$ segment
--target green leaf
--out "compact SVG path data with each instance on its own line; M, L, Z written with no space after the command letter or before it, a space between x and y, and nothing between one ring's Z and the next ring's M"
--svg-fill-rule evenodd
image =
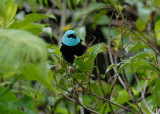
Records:
M79 73L73 73L72 77L75 79L79 79L86 80L86 76L85 75L84 76L82 72L81 74Z
M93 58L94 60L97 55L98 54L104 52L106 49L107 45L103 43L98 43L100 44L96 44L92 46L88 49L88 52L91 53L90 59L91 58L92 59Z
M140 52L142 53L139 53L132 57L130 57L130 59L123 63L122 61L121 65L122 64L119 68L117 72L118 73L122 71L125 67L132 65L133 67L136 66L138 68L142 67L140 68L146 68L154 70L153 66L152 66L145 62L140 59L142 59L148 56L152 56L154 54L150 54L145 52ZM148 64L147 65L147 66L144 65Z
M136 22L136 26L138 30L143 31L147 28L146 27L147 23L142 21L141 17L140 19L139 17Z
M81 26L83 27L77 27L74 29L77 35L81 40L85 41L86 34L86 30L85 26Z
M136 60L138 61L134 62L131 64L133 67L134 68L137 70L142 70L143 69L147 70L147 69L151 70L156 71L156 69L154 65L150 62L148 62L145 60Z
M154 21L155 25L160 19L160 14L159 14L155 17ZM156 1L158 0L154 0Z
M67 0L67 4L70 10L72 10L71 0Z
M2 99L0 99L0 112L3 114L26 114L24 112L17 108L19 107L14 103L16 102L9 102L5 101Z
M111 70L111 69L120 65L121 64L115 64L113 65L114 64L111 65L107 68L105 73L106 73Z
M37 0L27 0L27 1L31 7L32 8L32 12L36 12L37 6Z
M8 28L20 29L25 26L32 23L45 18L49 18L56 19L54 15L51 15L51 13L44 15L45 14L32 13L34 14L30 14L26 16L24 20L16 22L15 22Z
M111 28L110 29L110 36L112 36L112 39L116 38L119 34L115 29ZM108 37L108 27L101 27L101 30L106 40Z
M18 5L21 10L23 8L23 4L24 0L18 0Z
M44 33L43 28L47 25L35 23L31 23L26 25L22 27L21 28L21 29L26 30L37 36L41 34L43 31Z
M101 88L99 84L95 82L96 83L91 83L91 90L92 92L98 94L96 95L102 96L103 94L101 90Z
M48 4L48 0L44 0L45 5L48 7L49 5Z
M153 93L154 98L157 103L158 106L160 106L160 101L159 103L160 99L160 79L158 79L155 84L154 90Z
M139 51L137 50L142 49L148 47L147 45L142 43L143 42L138 42L140 43L135 43L129 47L129 45L126 49L125 48L126 52L133 51Z
M39 68L39 74L37 71L37 75L44 75L46 74L45 63L47 60L47 46L45 42L41 39L33 35L28 32L20 30L13 30L9 29L11 30L0 30L0 50L1 48L0 57L0 63L4 63L3 64L3 65L1 64L0 67L4 72L9 73L9 72L21 70L21 72L25 72L29 75L30 72L27 73L26 70L29 70L36 74L33 69L30 68L33 66L35 70L36 69L38 70Z
M17 74L22 74L21 78L27 79L30 80L35 80L39 81L54 91L55 90L52 84L53 77L52 76L48 74L47 65L48 54L47 51L47 44L41 39L26 31L20 30L15 30L9 29L7 30L0 30L0 51L1 49L0 56L0 68L4 75L2 76L5 78L9 78L7 77L13 76Z
M81 70L83 72L87 71L87 68L85 64L82 59L78 59L80 58L74 60L75 64L79 66L79 70Z
M155 24L155 28L156 38L159 45L160 43L160 31L159 33L160 29L160 20L156 22L158 23Z
M106 16L107 11L105 10L103 10L101 11L95 15L94 16L92 19L93 21L93 28L95 29L97 25L105 25L109 24L110 20L108 16Z
M19 92L27 95L33 98L35 97L35 90L31 87L29 85L20 86L23 88L23 91L17 91Z
M127 62L128 63L125 63L122 65L120 67L117 71L117 73L120 73L123 69L129 65L131 64Z
M145 57L153 55L154 54L150 54L145 52L141 52L132 57L130 57L130 60L131 62L135 60L145 58Z
M59 9L62 9L61 5L60 0L55 0L56 4L57 5Z
M116 102L119 104L124 105L122 104L126 103L131 99L127 91L125 90L121 90L123 91L119 91L117 94Z
M107 4L99 3L92 3L86 8L84 9L86 10L82 9L81 10L74 13L73 18L73 22L75 23L84 15L86 15L92 12L92 11L100 9L105 7L106 5Z
M0 86L0 99L3 99L5 101L9 102L9 101L17 101L16 95L11 91L10 90L7 90L8 88L5 88L5 87ZM2 94L4 94L2 95ZM6 91L6 92L5 91ZM5 93L4 92L5 92Z
M140 17L142 21L142 22L146 22L150 15L154 9L152 8L145 7L143 3L142 2L138 2L137 4L138 14Z
M15 21L13 19L17 11L17 4L13 3L15 2L11 0L0 0L0 28L7 28Z

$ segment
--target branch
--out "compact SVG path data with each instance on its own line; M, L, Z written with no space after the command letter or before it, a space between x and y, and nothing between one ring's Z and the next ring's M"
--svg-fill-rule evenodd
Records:
M132 70L135 78L140 89L142 100L144 104L148 110L151 114L155 114L150 108L147 103L145 99L145 93L148 82L148 81L147 79L144 86L144 90L142 92L142 88L139 81L137 76L134 71L132 67L131 68ZM151 71L148 77L152 74L152 71Z
M97 95L91 92L88 92L89 95L92 95L104 101L109 102L114 105L124 109L135 114L139 114L136 112L135 112L132 110L123 106L113 102L107 99Z
M108 45L108 49L109 57L111 64L115 65L114 64L113 57L111 51L111 44L110 37L111 39L110 32L110 27L112 20L112 18L114 14L114 12L113 12L110 18L111 22L110 20L109 26L108 29L109 27L108 32L108 43L107 41ZM122 79L120 79L122 78L118 76L118 78L123 87L126 88L124 83ZM116 75L117 71L116 67L115 66L113 69Z
M139 110L142 114L146 114L146 113L139 105L136 100L134 96L134 94L131 88L131 86L128 81L125 71L126 70L123 70L123 74L126 81L126 89L134 103L135 103Z
M105 93L104 89L103 89L101 80L99 70L96 66L97 69L98 81L101 88L101 90L105 98L107 98L107 95ZM113 114L115 114L115 113L110 102L109 101L109 105L111 110ZM110 98L111 94L110 94L109 99L110 101ZM105 112L105 109L104 110Z
M79 102L75 101L74 99L70 98L67 96L63 94L62 93L63 96L74 103L77 103L78 104L87 110L91 112L97 114L101 114L83 105Z
M153 47L153 46L150 42L149 40L149 43L135 33L135 31L129 26L131 25L127 23L127 20L125 20L123 14L119 11L117 9L117 13L118 11L121 16L123 21L126 25L126 26L130 32L131 32L140 40L147 45L158 55L160 55L160 51ZM147 38L146 37L146 39L147 39Z
M40 86L38 86L37 90L36 90L34 98L35 102L35 107L36 105L36 100L38 92L40 88Z
M84 54L86 53L88 49L89 49L96 39L95 35L94 37L93 35L94 40L93 38L92 43L91 41L87 48Z

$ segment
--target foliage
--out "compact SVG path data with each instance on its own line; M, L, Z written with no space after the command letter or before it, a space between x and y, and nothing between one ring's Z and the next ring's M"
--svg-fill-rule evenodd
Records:
M123 109L124 113L159 113L160 87L160 14L159 0L147 1L143 0L139 1L133 0L135 1L125 0L121 1L115 0L104 0L100 1L94 0L92 2L83 0L55 0L54 2L50 0L0 0L0 7L0 64L0 113L14 113L18 114L25 113L37 113L41 112L48 113L72 114L78 112L83 113L84 110L94 113L118 113ZM61 56L60 48L55 44L48 44L40 37L47 34L52 41L56 40L60 44L62 32L72 28L74 28L77 34L83 41L88 40L86 36L89 36L88 28L93 30L93 33L100 32L96 34L98 44L89 43L88 48L84 55L76 57L72 66L73 72L69 76L68 67L70 66ZM101 60L104 64L100 66L97 65L98 59L97 55L104 55L105 60ZM25 9L29 6L33 13L26 14ZM101 69L100 67L105 67L105 74L100 73ZM104 42L99 43L100 36L104 36ZM134 15L134 18L128 15ZM47 21L52 23L50 24L46 23ZM51 12L55 12L54 16ZM53 39L54 36L58 39Z

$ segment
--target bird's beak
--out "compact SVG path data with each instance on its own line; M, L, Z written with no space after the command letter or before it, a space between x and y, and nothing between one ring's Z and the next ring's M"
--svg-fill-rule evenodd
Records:
M76 34L73 34L72 38L76 38L77 37Z

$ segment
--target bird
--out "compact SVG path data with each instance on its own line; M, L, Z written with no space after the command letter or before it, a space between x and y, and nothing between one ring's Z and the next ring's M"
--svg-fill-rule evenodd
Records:
M62 52L62 58L63 56L64 60L71 64L75 63L74 62L75 56L82 56L85 52L87 48L85 43L79 38L74 30L70 30L66 31L62 38L62 42L60 48L61 54Z

